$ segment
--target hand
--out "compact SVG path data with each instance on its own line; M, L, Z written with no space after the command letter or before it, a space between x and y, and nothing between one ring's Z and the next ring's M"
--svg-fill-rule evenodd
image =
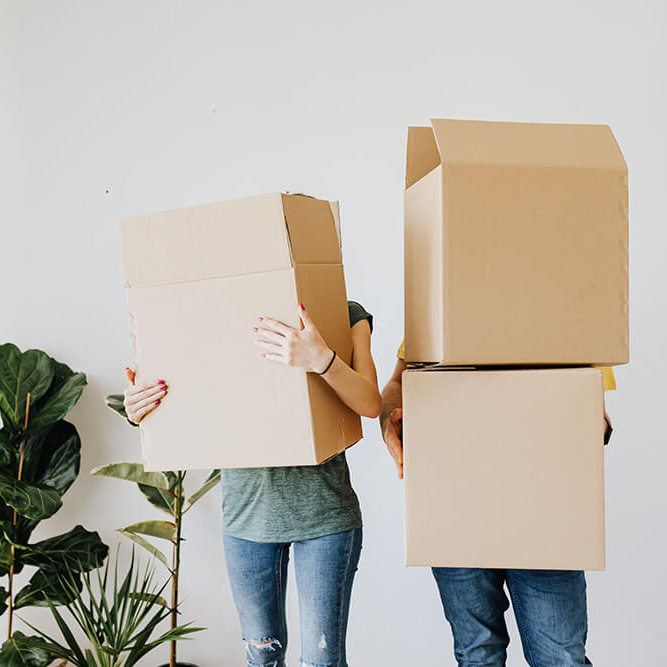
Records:
M402 433L402 408L394 408L384 423L382 435L388 450L396 465L399 479L403 479L403 456Z
M129 368L125 368L127 380L129 384L124 393L124 406L129 420L135 424L139 424L144 417L158 407L163 399L167 394L168 388L166 384L163 380L159 380L154 383L140 386L135 386L135 371Z
M268 352L262 353L263 358L290 366L295 366L303 368L307 371L321 373L331 361L334 352L329 349L316 327L312 319L305 310L303 304L299 304L299 313L303 328L299 330L267 317L259 317L261 325L253 328L253 332L256 337L254 342Z

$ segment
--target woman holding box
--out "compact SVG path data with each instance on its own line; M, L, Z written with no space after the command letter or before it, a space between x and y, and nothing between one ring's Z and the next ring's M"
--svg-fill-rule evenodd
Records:
M247 664L284 667L287 639L285 604L286 580L290 546L293 546L300 608L302 665L347 667L345 641L352 585L360 555L362 539L362 522L358 499L351 485L344 451L320 466L232 469L222 471L224 544L228 573L245 640ZM299 309L303 328L296 329L268 317L260 317L251 334L266 361L300 367L323 378L346 405L362 416L374 418L380 413L381 401L371 349L372 316L358 303L350 301L348 307L353 349L351 365L346 364L328 347L301 303ZM140 388L134 384L134 372L126 369L130 384L125 393L125 407L130 421L137 423L160 405L169 392L164 380Z

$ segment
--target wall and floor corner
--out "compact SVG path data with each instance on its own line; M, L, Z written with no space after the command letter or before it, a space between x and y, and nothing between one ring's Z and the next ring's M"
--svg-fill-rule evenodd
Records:
M402 333L402 206L406 128L435 116L525 121L609 123L622 147L630 173L631 365L617 369L618 391L606 397L616 432L606 455L608 570L589 575L590 625L589 654L596 665L667 664L665 608L667 540L664 471L667 466L664 417L667 323L664 258L667 250L667 91L667 6L658 0L537 3L519 0L504 2L341 2L325 7L317 3L162 2L0 1L0 340L43 349L88 375L90 384L72 416L84 440L83 471L113 460L138 459L138 437L104 407L104 395L121 389L129 352L117 222L124 216L286 189L341 201L343 243L348 293L376 315L374 350L381 382L388 378ZM374 423L366 422L366 438L348 456L366 519L365 545L353 600L348 652L353 666L454 664L449 637L429 571L403 568L402 490ZM219 495L211 494L186 526L183 615L211 628L181 649L182 658L203 665L239 666L244 656L221 553ZM139 519L145 508L136 490L82 474L49 530L79 522L99 528L108 542L115 543L114 529ZM293 583L290 588L292 665L298 664L297 606ZM515 628L509 665L522 664ZM28 620L47 618L31 609Z

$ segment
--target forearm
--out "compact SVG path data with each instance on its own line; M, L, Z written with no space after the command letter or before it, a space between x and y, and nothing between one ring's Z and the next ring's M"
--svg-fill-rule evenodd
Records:
M365 377L353 369L337 355L334 362L322 377L337 394L342 401L359 415L375 419L379 414L381 403L381 398L377 387Z
M395 408L396 409L402 407L402 385L400 381L392 377L386 385L382 393L382 405L380 413L380 425L383 432L387 420Z

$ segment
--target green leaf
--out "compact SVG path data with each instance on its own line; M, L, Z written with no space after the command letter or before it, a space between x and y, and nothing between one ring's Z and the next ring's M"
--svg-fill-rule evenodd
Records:
M54 489L61 496L70 488L79 473L81 443L76 428L68 422L61 420L28 438L26 443L22 479L27 482L43 484ZM25 545L39 521L19 516L16 528L14 541Z
M0 534L0 576L4 576L8 574L12 557L11 548L11 543L8 541L4 534ZM22 568L22 564L18 563L15 567L15 573L18 573Z
M55 370L53 361L45 352L38 350L28 350L23 353L14 344L8 343L0 346L0 410L5 427L15 430L22 430L25 418L26 398L27 394L31 393L31 416L33 406L45 395L52 383Z
M195 504L195 503L209 491L217 486L220 482L221 477L220 470L213 470L199 489L187 499L188 508Z
M28 584L21 589L14 599L14 606L16 609L29 606L49 606L47 598L54 604L68 604L74 599L74 595L73 591L62 586L59 579L53 572L49 572L39 569L33 575ZM79 577L75 577L71 582L76 584L79 591L82 589L82 583Z
M161 596L157 596L153 594L149 593L143 593L131 592L127 595L132 599L139 600L153 604L157 604L165 608L170 609L170 608L166 600Z
M31 411L27 432L34 433L47 426L60 420L72 409L79 399L87 382L86 375L82 373L74 373L65 365L54 362L56 366L56 374L53 385L49 394L36 408L36 415ZM66 370L73 374L67 377Z
M166 556L156 547L148 541L141 537L140 535L121 529L118 532L146 550L152 555L163 563L166 568L170 569Z
M16 510L19 514L30 519L41 520L53 515L62 505L60 494L55 490L43 484L33 484L16 480L5 471L0 470L0 496L5 503Z
M167 488L157 488L149 486L143 484L139 484L139 489L144 496L153 506L173 517L174 511L174 492L175 494L178 479L176 474L167 470L164 474L168 482Z
M105 476L138 483L152 487L164 489L168 488L168 481L166 475L161 472L145 472L143 464L139 463L116 463L98 467L92 470L90 475Z
M105 400L107 407L117 414L124 418L127 422L129 424L135 428L139 428L139 425L130 421L124 406L124 394L113 394L106 396Z
M11 638L4 643L0 652L0 665L3 667L47 667L55 658L59 657L57 653L54 653L52 644L39 637L28 637L19 631L16 631Z
M0 617L6 611L7 607L6 600L8 596L8 591L4 587L0 586Z
M61 571L65 567L76 573L92 570L101 566L108 553L108 547L102 542L98 533L89 531L79 524L66 533L32 544L20 552L20 558L23 563L36 566L51 572Z
M62 496L71 486L79 473L81 441L74 424L61 420L27 439L25 450L22 480L43 484L56 490Z
M167 540L172 541L176 540L176 525L172 522L156 520L146 521L133 524L122 529L123 533L129 533L140 534Z
M0 466L2 466L10 464L12 459L12 439L9 430L6 428L0 428Z

